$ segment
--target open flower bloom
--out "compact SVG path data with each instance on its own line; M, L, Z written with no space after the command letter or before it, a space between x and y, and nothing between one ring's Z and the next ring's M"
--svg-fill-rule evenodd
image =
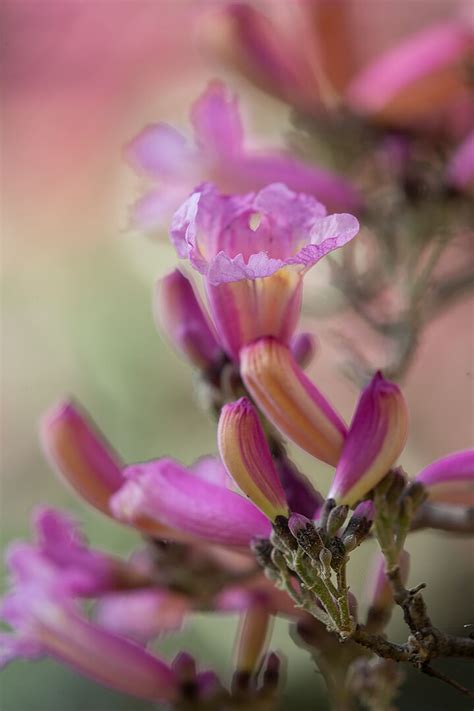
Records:
M463 505L467 507L474 506L474 449L453 453L433 462L425 468L416 476L415 480L423 483L427 490L430 501L442 503Z
M363 3L350 3L345 0L316 0L312 2L267 4L268 15L245 3L232 3L210 17L203 38L221 59L240 71L258 86L306 112L320 113L323 106L330 109L342 102L357 112L392 125L406 127L426 120L430 122L437 116L457 113L461 104L466 127L474 114L473 102L469 97L467 70L469 59L472 55L473 35L468 20L458 17L429 25L389 47L378 56L363 60L357 35L360 30L357 15L368 10Z
M155 317L158 324L172 345L192 363L200 369L205 370L214 366L222 359L223 353L212 331L207 317L201 305L190 281L177 268L159 281L157 285L155 307Z
M74 587L77 577L71 569L62 572L43 559L31 555L26 563L24 555L18 556L14 551L9 560L16 586L3 600L0 612L1 618L11 626L16 633L2 633L0 637L0 660L3 665L18 657L37 658L46 655L51 656L103 684L124 693L145 699L157 701L169 701L177 695L177 687L173 672L164 662L129 640L122 638L91 622L82 615L72 596L76 591Z
M288 506L283 488L278 476L257 412L247 398L242 398L236 402L225 405L222 409L218 427L218 441L221 458L233 480L251 501L273 521L279 515L288 516Z
M328 496L335 499L340 504L353 505L372 489L388 472L395 463L403 449L407 438L408 416L405 400L398 386L384 379L381 373L377 373L361 395L343 447L331 488Z
M211 184L203 184L177 211L172 221L171 238L180 257L189 259L193 267L204 275L210 308L219 340L230 357L237 359L242 346L264 336L273 336L284 343L290 342L300 314L303 274L326 254L342 246L357 234L359 227L357 220L350 214L326 215L325 208L311 196L294 193L282 184L269 185L258 193L242 195L222 195Z
M125 563L119 559L102 552L90 548L82 534L76 521L68 515L54 509L42 508L35 512L33 522L37 535L36 543L15 542L8 548L8 561L16 576L22 579L27 579L35 575L40 579L56 574L60 575L61 586L78 596L88 597L110 591L126 589L149 583L149 576L139 566L132 563Z
M299 160L287 153L273 149L250 151L244 147L243 130L236 97L220 81L213 81L192 107L191 115L195 136L195 146L190 146L184 136L171 126L161 123L148 126L128 146L128 157L135 169L159 184L136 203L133 214L134 220L141 231L152 232L164 227L170 215L196 186L204 180L215 182L221 189L237 192L257 190L272 182L283 181L293 190L306 192L320 199L332 209L358 209L361 204L360 196L347 180L330 172Z
M241 351L241 374L247 388L255 401L271 422L286 436L315 457L335 466L339 458L347 430L343 421L316 387L297 364L289 348L275 339L266 338L251 344Z
M203 541L238 547L247 547L254 536L267 537L270 531L270 524L267 518L248 500L228 487L222 480L222 471L230 485L232 481L221 464L205 459L206 464L189 469L172 459L164 459L133 465L125 469L126 484L111 499L111 508L117 519L131 523L145 516L153 521L175 528Z

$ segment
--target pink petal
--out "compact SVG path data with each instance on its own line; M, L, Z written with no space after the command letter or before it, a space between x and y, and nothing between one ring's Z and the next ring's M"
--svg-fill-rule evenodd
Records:
M144 643L163 634L180 630L184 623L185 615L191 610L191 603L189 598L179 594L157 589L145 589L122 593L114 593L101 597L96 612L96 618L100 625L110 631L140 642Z
M376 112L381 110L401 92L408 87L461 59L466 54L471 41L468 30L458 23L443 22L422 31L404 41L377 59L357 76L350 85L347 92L347 99L353 107L364 112Z
M160 327L177 351L182 353L188 360L200 369L205 370L214 366L222 359L223 353L212 331L206 314L195 292L191 283L177 268L158 282L155 301L155 317Z
M265 516L251 503L241 496L223 487L207 482L203 478L195 476L179 463L169 459L155 461L128 467L126 473L128 481L124 486L113 498L111 506L117 517L126 520L132 520L140 515L145 515L158 522L163 523L207 541L236 546L247 546L253 537L269 535L270 525Z
M147 126L138 136L134 138L127 148L127 155L134 168L153 178L177 180L180 182L186 179L189 171L194 169L196 154L190 149L184 136L172 127L166 124L161 123Z
M83 411L70 401L63 401L43 417L41 425L41 440L47 455L53 466L57 468L64 479L88 502L105 513L109 514L108 501L110 497L123 483L123 479L120 462L112 450Z
M474 506L474 450L464 450L446 456L433 462L425 468L416 476L416 480L422 482L428 489L430 500L467 506Z
M230 156L238 156L242 148L243 132L239 114L237 98L227 88L223 82L216 80L210 82L206 90L193 105L191 111L191 119L195 130L196 142L205 156L219 162L228 160Z
M407 438L408 420L407 407L403 396L397 385L384 379L381 373L377 373L361 395L346 438L328 497L333 498L339 503L352 505L365 496L388 472L395 463L403 449Z
M218 426L218 440L220 455L229 473L246 496L273 521L278 515L288 516L288 507L285 495L276 470L266 438L255 409L247 398L242 398L236 402L227 404L222 408Z

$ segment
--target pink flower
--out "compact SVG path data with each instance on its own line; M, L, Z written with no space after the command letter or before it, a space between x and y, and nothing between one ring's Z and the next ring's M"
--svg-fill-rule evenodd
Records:
M429 500L436 502L469 506L474 506L474 450L470 449L453 453L435 461L426 467L414 479L424 484L428 490Z
M175 214L171 228L171 236L179 256L190 260L193 267L204 275L210 308L219 340L230 357L237 359L242 346L263 336L273 336L286 344L292 336L300 313L303 274L326 254L342 246L357 234L359 226L356 219L348 214L326 216L325 208L310 196L293 192L281 184L270 185L259 192L242 195L221 195L213 185L205 184L194 193Z
M148 588L124 592L115 592L101 597L95 612L95 617L101 626L110 631L141 643L145 643L161 635L180 630L183 626L186 616L192 609L192 600L185 595L158 588Z
M89 548L85 539L81 533L78 524L68 515L53 509L41 508L35 513L33 521L37 534L37 544L15 542L8 548L8 560L17 577L24 580L37 575L38 582L42 579L50 580L56 575L61 588L82 597L88 597L110 591L123 589L149 583L149 578L136 566L131 563L124 563L119 559Z
M196 366L204 371L222 361L223 353L212 331L207 317L200 303L191 283L180 271L176 269L158 282L158 287L156 292L155 313L156 319L161 329L174 347Z
M328 496L335 499L340 504L352 505L362 498L386 475L401 453L405 445L408 427L408 415L405 400L398 386L384 379L381 373L377 373L361 395L347 435Z
M62 401L42 418L40 435L42 444L48 458L52 465L59 473L64 481L68 484L84 499L93 506L108 515L112 515L109 505L110 497L123 486L125 480L122 471L123 465L85 411L72 401ZM179 533L150 521L144 517L134 522L136 526L153 535L180 538Z
M345 424L322 394L297 364L289 348L275 339L267 338L255 342L244 348L241 353L241 375L248 390L254 400L274 426L290 439L315 457L335 466L342 450L347 430Z
M221 458L229 474L244 493L272 521L279 515L288 516L288 506L283 488L278 476L267 441L256 410L247 398L242 398L236 402L227 404L222 408L218 428L218 441Z
M192 108L191 115L195 136L195 146L190 146L184 136L170 126L161 123L148 126L133 140L128 148L128 156L135 169L153 181L158 181L158 187L153 189L136 203L133 214L134 220L140 229L152 232L165 225L168 217L193 189L204 180L211 180L224 190L239 192L259 189L272 182L279 181L286 183L289 188L314 195L332 208L357 210L362 202L355 189L345 179L325 170L299 160L287 153L273 149L260 151L250 151L245 148L242 124L236 99L220 81L213 81Z
M463 123L467 127L474 114L474 109L467 78L468 64L472 56L473 38L472 29L461 16L429 25L388 47L377 56L370 56L360 39L360 22L367 9L365 5L336 0L267 5L268 15L244 3L230 4L208 21L206 40L220 58L244 74L257 85L303 111L318 114L322 111L340 107L341 103L356 112L393 126L408 127L455 115L462 105Z
M473 46L472 31L459 21L440 23L429 27L411 36L375 60L355 77L347 89L347 101L356 111L374 115L391 123L406 125L417 122L421 119L430 119L436 112L441 113L460 95L468 91L463 75L462 63L467 62Z
M172 700L177 694L177 685L172 671L167 664L134 643L118 636L87 620L81 613L71 597L72 589L67 589L58 570L38 568L38 560L30 559L30 567L25 567L25 559L13 555L9 561L16 579L16 587L4 598L0 612L1 618L15 630L14 634L1 633L0 642L0 663L5 664L17 657L35 658L45 655L55 658L103 684L124 693L145 699L157 701Z
M222 481L222 473L231 482L222 465L210 467L208 458L205 465L188 469L172 459L162 459L130 466L125 471L126 483L112 498L110 504L116 518L133 524L135 520L145 516L160 525L164 524L204 541L239 547L247 547L254 536L267 537L270 531L270 524L266 517L250 502L242 496L228 488Z

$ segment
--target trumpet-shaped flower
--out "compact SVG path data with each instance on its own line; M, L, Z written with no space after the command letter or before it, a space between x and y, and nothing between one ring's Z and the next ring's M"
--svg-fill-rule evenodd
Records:
M191 283L179 270L175 270L158 282L156 295L155 310L155 316L158 324L173 346L198 368L204 370L213 366L221 360L223 353L215 338L206 315L198 299Z
M144 516L158 523L167 525L205 541L240 547L248 546L254 536L268 536L270 529L270 524L266 517L250 502L221 483L216 483L204 476L202 467L192 471L170 458L130 466L125 471L126 483L111 499L111 509L119 520L131 523Z
M242 398L236 402L225 405L222 409L218 427L218 440L220 455L230 475L240 488L252 502L272 520L281 515L288 516L288 506L283 488L278 476L257 412L247 398Z
M398 386L384 379L381 373L377 373L361 395L343 447L331 488L328 496L335 499L338 503L352 505L360 499L384 477L395 463L403 449L407 438L408 416L405 400Z
M474 506L474 449L453 453L433 462L425 468L416 476L416 480L422 483L427 488L429 499L436 502L469 506Z
M294 193L282 184L269 185L258 193L239 195L221 195L213 185L205 184L194 193L175 214L171 228L171 236L179 256L190 260L192 266L204 275L210 308L219 340L230 357L237 359L242 346L258 338L271 335L285 343L291 339L298 320L301 306L302 280L303 274L325 255L343 245L355 236L359 228L357 220L351 214L327 215L324 207L309 195Z
M308 452L322 461L335 465L339 458L347 431L344 423L324 397L297 364L289 348L274 339L262 339L242 349L241 358L241 374L247 388L258 405L269 419L282 433Z
M162 123L147 126L131 143L127 152L132 165L142 174L159 184L138 201L134 208L133 219L140 229L151 232L163 227L167 219L192 190L205 179L213 181L222 189L238 192L257 190L272 182L283 181L293 190L306 192L315 196L333 209L358 209L361 204L360 196L347 180L337 175L299 160L287 153L273 149L250 152L244 145L243 129L236 99L220 81L213 81L192 107L191 115L195 136L195 146L190 146L185 137L172 127Z
M109 504L111 496L123 486L125 480L122 471L122 464L105 439L82 408L70 401L62 401L44 416L41 423L40 434L43 447L50 462L64 480L87 502L107 515L112 516ZM169 536L174 539L180 536L177 532L143 517L135 522L136 526L153 535Z
M178 691L174 674L168 665L133 642L118 636L87 620L81 613L71 597L73 590L65 585L64 576L56 569L43 567L38 570L38 561L30 560L30 567L25 567L24 556L12 555L9 561L17 586L3 599L0 614L1 618L11 626L16 633L2 633L0 640L0 660L3 665L18 657L36 658L45 655L53 657L105 685L140 698L158 701L169 701L176 697ZM71 571L65 576L70 578Z

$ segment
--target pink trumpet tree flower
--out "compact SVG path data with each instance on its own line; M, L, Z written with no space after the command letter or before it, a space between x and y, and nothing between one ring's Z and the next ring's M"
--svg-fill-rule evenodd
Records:
M133 210L133 220L138 228L146 232L153 232L165 226L170 215L194 188L204 180L212 181L224 190L234 192L256 191L273 182L280 181L296 192L306 192L316 197L333 209L359 210L362 198L349 181L333 173L298 159L288 153L271 148L251 151L245 147L243 128L236 98L221 81L213 81L192 107L191 116L195 137L195 145L191 146L183 135L171 126L161 123L148 126L129 144L127 151L129 160L135 169L157 184L136 203Z

